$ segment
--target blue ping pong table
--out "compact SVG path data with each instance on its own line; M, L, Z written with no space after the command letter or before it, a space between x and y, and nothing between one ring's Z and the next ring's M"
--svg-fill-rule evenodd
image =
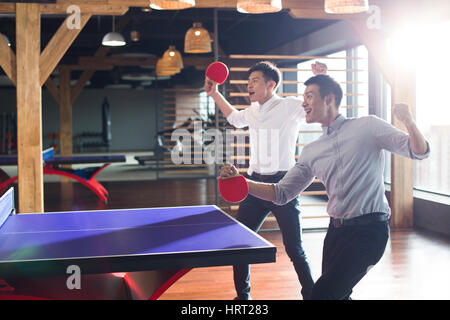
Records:
M156 299L191 268L275 262L276 247L213 205L180 207L66 212L26 214L14 214L14 197L12 187L0 198L0 299L12 296L54 299ZM211 284L214 279L214 273L210 272Z
M104 169L114 162L126 162L126 157L123 155L107 155L63 156L54 156L54 148L48 148L42 152L44 166L43 171L44 174L58 175L70 178L79 182L94 192L103 202L107 203L108 197L108 192L101 183L94 178ZM10 177L0 168L0 193L5 190L18 179L18 176ZM4 157L0 157L0 167L3 166L18 165L18 160L17 156L6 156ZM101 166L89 167L81 169L72 169L61 167L61 165L68 164L98 164L104 164Z

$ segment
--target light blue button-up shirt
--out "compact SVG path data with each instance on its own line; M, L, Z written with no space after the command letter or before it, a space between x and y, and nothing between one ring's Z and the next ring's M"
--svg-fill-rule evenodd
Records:
M426 153L422 155L414 153L411 149L409 141L409 135L393 126L387 122L375 116L366 116L358 118L349 118L339 115L329 127L322 127L323 135L313 142L304 147L299 160L296 164L275 187L276 199L274 203L281 205L288 202L309 186L315 177L321 180L325 185L329 199L327 209L328 214L332 217L347 219L374 212L382 212L390 214L390 209L385 195L384 180L385 150L414 159L425 159L429 154L430 150L429 145Z

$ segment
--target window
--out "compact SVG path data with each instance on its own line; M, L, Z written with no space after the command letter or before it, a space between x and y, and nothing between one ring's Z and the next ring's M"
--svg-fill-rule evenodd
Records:
M450 196L450 106L448 102L449 79L450 73L450 42L444 35L450 33L450 21L435 24L408 26L404 32L399 32L394 38L393 55L415 65L416 69L416 97L415 116L417 125L429 143L431 151L429 158L421 161L414 161L414 188ZM391 104L386 104L388 111Z
M416 121L419 128L422 131L430 145L431 151L429 159L415 162L415 188L422 189L443 194L450 195L450 108L448 97L450 70L450 41L442 39L441 36L450 33L450 21L435 26L431 26L427 37L420 41L420 46L428 48L420 52L422 56L418 61L417 67L416 94ZM438 37L428 37L431 35L438 35Z
M327 74L340 83L344 95L341 102L340 113L347 117L358 117L368 115L369 106L368 85L368 52L365 46L360 46L347 50L345 50L328 55L326 59L318 59L321 63L326 63L328 71ZM315 123L313 124L302 124L300 131L300 145L306 144L318 138L322 133L320 124ZM297 65L299 71L297 76L300 82L297 87L298 93L303 94L305 87L303 82L313 76L311 69L311 64L316 61L306 61Z

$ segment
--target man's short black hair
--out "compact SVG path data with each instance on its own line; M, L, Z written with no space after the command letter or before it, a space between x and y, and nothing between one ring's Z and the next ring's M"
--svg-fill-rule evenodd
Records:
M338 82L337 82L331 77L327 75L320 74L312 77L307 80L303 85L308 86L314 84L319 85L319 92L322 99L325 99L326 96L331 93L334 95L336 108L340 107L341 99L342 101L343 92Z
M280 71L276 66L276 65L271 62L267 61L263 61L259 62L254 65L248 70L247 77L249 77L251 73L257 71L261 71L266 82L272 80L276 83L275 88L277 88L280 82L281 77L281 73Z

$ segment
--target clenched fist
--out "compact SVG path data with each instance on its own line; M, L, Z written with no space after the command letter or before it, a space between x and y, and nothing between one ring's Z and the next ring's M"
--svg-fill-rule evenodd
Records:
M399 103L394 105L393 112L396 118L405 124L405 125L413 121L413 118L410 110L408 105L404 103Z
M221 179L234 176L239 174L239 173L236 167L230 164L225 164L221 169L218 179Z
M312 71L314 75L325 74L327 73L327 65L323 63L317 62L315 62L315 63L311 65Z
M205 79L204 85L204 89L208 96L210 96L217 92L217 82L216 82L212 80L207 77Z

